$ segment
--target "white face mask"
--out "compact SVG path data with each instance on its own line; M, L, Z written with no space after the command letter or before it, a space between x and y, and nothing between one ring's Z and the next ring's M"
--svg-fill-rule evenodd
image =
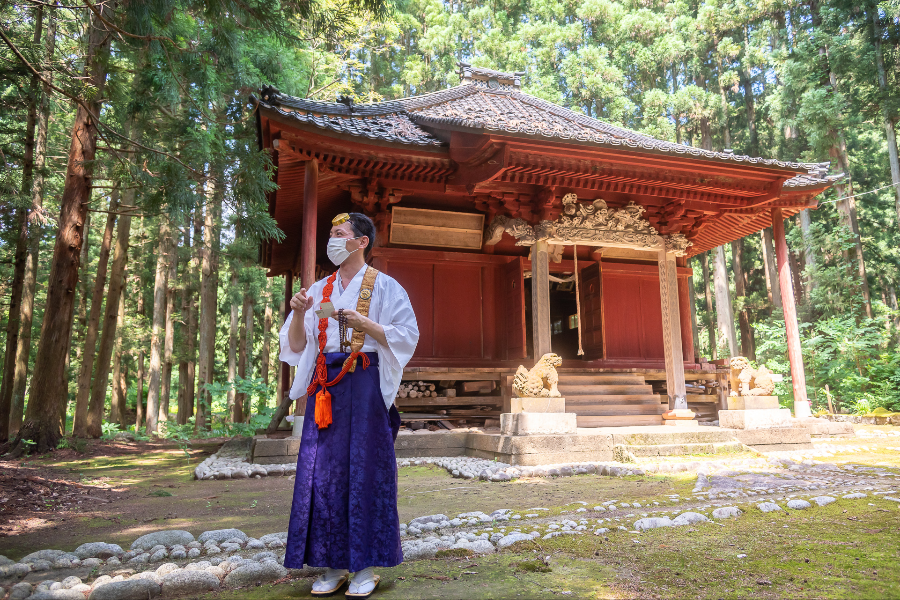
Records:
M351 254L359 250L359 248L351 252L346 249L346 242L352 239L360 239L358 238L330 238L327 247L327 256L336 266L340 266Z

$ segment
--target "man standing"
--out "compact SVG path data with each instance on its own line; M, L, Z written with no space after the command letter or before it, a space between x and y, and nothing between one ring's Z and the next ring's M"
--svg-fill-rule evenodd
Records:
M394 402L405 366L412 356L420 334L407 293L395 280L365 264L376 232L373 222L362 213L344 214L334 218L327 253L338 269L334 274L300 291L290 300L292 310L280 332L281 360L298 368L289 396L294 400L308 395L291 512L285 566L298 569L305 565L329 568L313 585L312 595L323 596L337 592L354 572L347 596L368 598L380 582L372 567L391 567L402 563L397 505L397 469L393 443L400 421Z

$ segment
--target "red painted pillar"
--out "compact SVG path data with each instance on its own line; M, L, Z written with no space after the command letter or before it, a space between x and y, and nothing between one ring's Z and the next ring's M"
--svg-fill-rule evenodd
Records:
M305 162L305 172L301 252L301 285L308 290L315 281L316 245L317 212L318 164L316 158Z
M806 389L805 375L793 288L793 280L790 267L789 252L785 237L784 226L784 218L780 208L772 208L772 220L778 273L786 327L788 351L795 402L794 411L796 418L811 416Z

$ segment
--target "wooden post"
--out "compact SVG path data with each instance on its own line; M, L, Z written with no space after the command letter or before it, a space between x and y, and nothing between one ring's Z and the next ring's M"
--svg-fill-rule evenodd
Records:
M793 288L793 283L790 265L789 252L785 237L784 226L784 218L780 208L772 208L772 221L778 272L786 328L788 351L794 396L794 410L796 418L810 417L811 413L806 390L805 376Z
M315 281L316 246L317 208L318 173L318 165L317 160L313 159L305 162L305 175L304 188L301 248L301 285L308 290Z
M681 327L678 293L677 271L674 253L667 252L664 246L658 252L658 263L664 348L666 371L667 391L670 410L687 409Z
M551 337L549 287L549 258L548 254L549 244L545 241L537 241L532 247L531 265L532 269L532 308L533 358L536 362L545 354L551 352Z

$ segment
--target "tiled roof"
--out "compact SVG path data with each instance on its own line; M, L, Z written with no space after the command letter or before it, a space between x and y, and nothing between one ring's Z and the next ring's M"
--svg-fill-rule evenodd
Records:
M269 88L263 90L260 105L296 119L334 132L393 142L423 146L436 146L444 144L430 132L448 126L559 140L570 140L603 146L668 153L699 158L805 171L807 174L796 176L785 183L786 187L798 188L818 186L836 179L826 175L828 164L790 162L734 154L730 151L716 152L661 140L589 117L522 92L513 85L488 85L485 78L497 74L492 71L469 68L476 73L476 79L468 79L461 85L436 92L397 100L359 105L315 101L288 96Z

